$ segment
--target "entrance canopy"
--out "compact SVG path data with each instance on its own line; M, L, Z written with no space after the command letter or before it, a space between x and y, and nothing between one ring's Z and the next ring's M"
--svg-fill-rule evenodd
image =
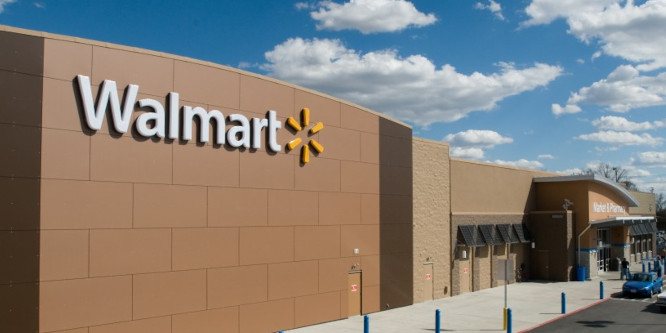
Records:
M650 234L654 233L657 231L655 223L655 218L650 216L618 216L607 219L595 221L590 221L590 226L600 228L607 227L630 226L631 236Z

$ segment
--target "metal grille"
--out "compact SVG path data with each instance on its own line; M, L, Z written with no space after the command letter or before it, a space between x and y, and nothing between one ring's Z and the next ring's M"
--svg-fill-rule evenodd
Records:
M527 243L531 242L531 238L528 230L525 224L513 224L513 228L514 228L520 242L523 243Z
M486 243L487 244L491 246L497 245L501 245L504 243L501 238L495 226L496 225L479 225L479 228L482 235Z
M648 228L649 233L657 233L658 231L656 227L656 223L654 222L647 222L646 225Z
M641 232L641 236L642 235L650 234L650 233L645 223L639 223L638 226Z
M630 228L630 235L633 236L637 236L642 235L641 231L638 227L638 225L631 225Z
M485 246L484 242L481 238L478 230L475 225L460 225L459 228L460 233L462 234L465 245L472 247L478 247Z
M518 243L518 237L513 229L511 224L498 224L497 227L499 231L501 236L506 244Z

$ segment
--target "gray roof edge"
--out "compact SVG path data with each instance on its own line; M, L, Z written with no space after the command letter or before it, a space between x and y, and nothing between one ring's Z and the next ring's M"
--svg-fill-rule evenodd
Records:
M562 176L548 177L537 177L533 178L533 182L538 183L572 182L577 181L590 181L599 183L609 188L619 195L627 201L629 207L638 207L639 203L629 191L624 188L616 183L609 180L603 177L597 175L591 174L587 174L583 175Z

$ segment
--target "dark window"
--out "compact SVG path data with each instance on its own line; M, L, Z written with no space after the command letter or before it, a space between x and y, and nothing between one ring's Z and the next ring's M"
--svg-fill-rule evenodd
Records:
M517 243L519 242L518 237L515 232L514 229L511 224L498 224L497 227L503 240L508 244Z
M479 225L479 228L482 235L485 241L485 243L491 246L504 244L495 225Z
M459 228L459 232L462 236L464 243L469 247L476 247L485 246L485 244L481 237L476 225L460 225Z

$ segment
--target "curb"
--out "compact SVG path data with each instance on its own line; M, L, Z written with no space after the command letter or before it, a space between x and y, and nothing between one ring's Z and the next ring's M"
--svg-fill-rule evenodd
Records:
M557 317L524 330L519 331L519 333L529 332L530 331L561 319L592 307L612 299L611 297L608 297L603 299L587 305L580 308L574 311L561 315Z

